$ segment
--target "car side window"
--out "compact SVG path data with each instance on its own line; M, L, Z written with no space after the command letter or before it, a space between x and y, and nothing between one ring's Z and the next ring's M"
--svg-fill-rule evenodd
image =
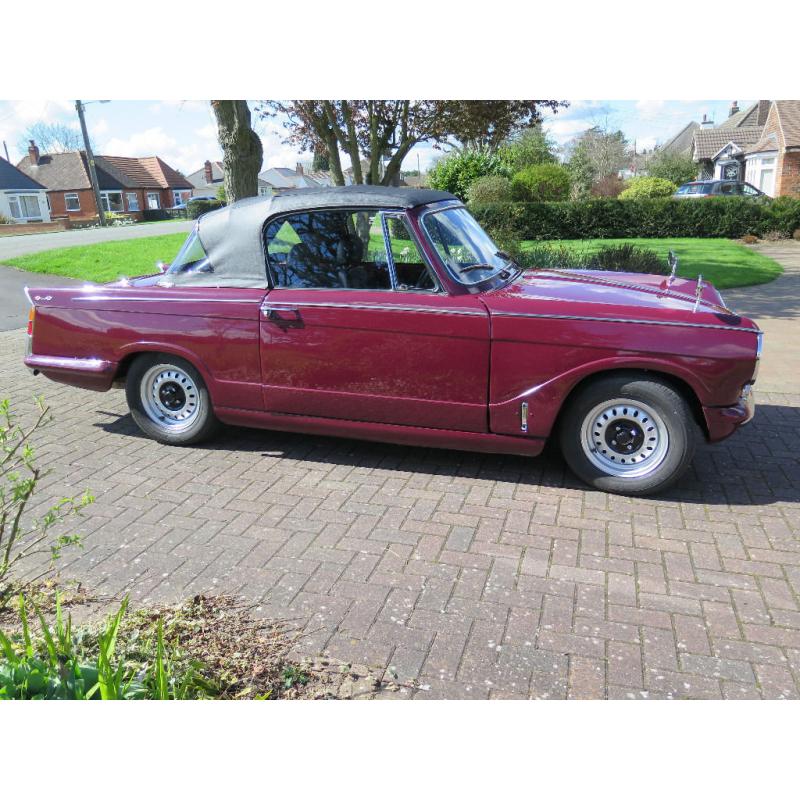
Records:
M283 288L312 288L378 290L391 290L391 281L382 228L380 211L375 210L317 210L287 215L271 222L264 233L269 266L274 285Z
M431 270L422 254L417 242L404 217L389 215L387 219L388 236L395 272L397 289L405 291L435 291L439 288Z
M744 184L742 187L743 194L749 196L756 196L760 193L756 189L749 184Z

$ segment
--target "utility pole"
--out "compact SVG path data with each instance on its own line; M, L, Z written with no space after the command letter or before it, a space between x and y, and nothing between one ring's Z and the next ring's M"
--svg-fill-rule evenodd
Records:
M3 147L4 147L6 162L7 160L10 164L10 160L7 145L4 139L3 143Z
M101 201L95 166L94 157L92 152L84 116L84 105L80 100L76 100L75 105L79 117L88 164L91 184L98 212L99 219L101 227L106 225L105 216Z

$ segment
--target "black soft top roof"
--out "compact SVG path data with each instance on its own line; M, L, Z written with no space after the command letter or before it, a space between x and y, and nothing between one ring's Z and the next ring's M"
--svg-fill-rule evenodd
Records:
M279 214L318 208L392 208L407 209L422 205L447 201L460 202L456 196L446 192L412 188L353 185L345 187L322 188L293 190L267 197L248 198L203 215L198 219L197 228L201 242L212 265L218 268L223 265L252 277L255 285L260 281L265 281L265 264L263 230L266 221Z
M282 192L271 197L271 212L275 213L284 210L294 210L301 207L333 207L370 206L377 207L410 208L426 204L444 201L458 201L456 197L448 192L404 187L389 187L366 185L352 185L341 187L328 187L300 189Z

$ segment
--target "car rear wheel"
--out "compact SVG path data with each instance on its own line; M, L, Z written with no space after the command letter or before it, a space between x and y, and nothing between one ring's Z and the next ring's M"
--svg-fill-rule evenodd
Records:
M177 357L155 354L138 357L131 366L127 375L126 390L127 401L134 421L147 436L165 444L182 445L195 444L208 438L216 431L218 424L212 408L209 393L202 378L196 369L185 360Z
M692 462L699 429L685 398L668 383L652 379L612 376L593 381L571 399L561 420L560 441L564 458L577 476L594 488L616 493L638 496L660 492L675 482Z

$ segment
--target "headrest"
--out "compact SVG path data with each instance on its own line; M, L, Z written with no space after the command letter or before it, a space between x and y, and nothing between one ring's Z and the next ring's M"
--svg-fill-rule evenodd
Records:
M336 266L348 266L360 264L362 260L364 247L362 240L356 235L350 233L343 235L336 248Z

